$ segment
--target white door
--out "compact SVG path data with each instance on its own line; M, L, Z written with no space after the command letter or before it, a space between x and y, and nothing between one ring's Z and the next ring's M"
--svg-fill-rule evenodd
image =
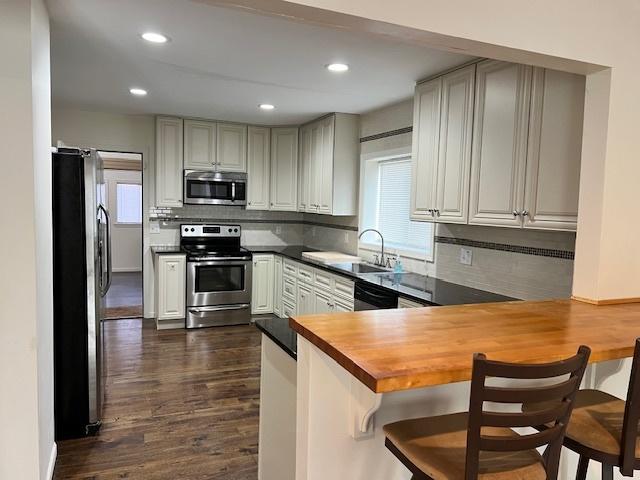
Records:
M306 211L309 213L318 213L320 198L321 185L322 165L322 149L323 143L322 126L320 122L316 122L310 125L310 140L309 177L309 200Z
M246 172L247 152L247 126L239 124L217 123L217 147L216 154L217 170L224 172Z
M158 255L157 296L157 318L160 320L185 318L186 259L184 255Z
M415 92L414 101L412 172L411 207L411 218L418 221L433 220L436 206L436 192L439 133L442 84L442 79L438 78L417 86Z
M313 292L313 313L316 314L330 313L333 312L333 308L332 295L329 293L322 290L314 289Z
M183 119L167 117L157 117L156 123L156 207L181 207L183 202Z
M303 212L307 210L307 206L309 199L309 176L310 160L311 138L311 129L307 126L300 129L300 145L298 171L298 211Z
M251 301L253 314L265 314L273 312L273 308L274 292L273 288L274 270L274 255L267 255L259 254L253 256L252 287L252 299Z
M270 209L278 211L297 211L297 181L298 175L297 171L298 161L298 128L273 128L271 131L271 180Z
M296 300L297 312L298 315L305 315L314 313L314 301L313 290L310 286L300 283L297 286L297 296Z
M489 60L477 64L474 131L473 139L470 202L469 223L474 224L518 227L522 226L522 214L524 199L524 183L526 162L531 74L531 67L517 64Z
M283 272L283 264L282 257L277 254L274 258L274 288L273 311L277 316L281 317L283 309L282 304L282 294Z
M270 129L263 127L256 127L250 126L248 129L248 151L247 174L247 210L269 210L270 183Z
M335 115L326 118L321 121L322 135L322 149L319 174L320 178L318 212L324 214L332 214L333 210L333 188L334 146L335 124Z
M580 169L581 161L583 114L585 90L585 77L581 75L536 68L533 75L525 196L524 209L524 228L564 230L576 230L577 221Z
M468 223L468 204L471 155L472 125L473 121L475 64L445 75L442 79L442 95L439 138L435 216L437 221L448 223Z
M214 170L216 159L216 124L212 122L208 122L192 120L184 120L184 168L194 170Z

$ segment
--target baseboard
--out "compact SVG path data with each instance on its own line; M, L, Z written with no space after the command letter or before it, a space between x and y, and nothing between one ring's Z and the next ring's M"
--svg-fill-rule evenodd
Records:
M607 299L591 299L583 297L575 296L570 297L574 300L598 306L623 304L640 303L640 297L635 297Z
M114 273L133 273L142 272L142 269L140 268L113 268L112 271Z
M46 479L48 480L52 480L53 478L56 460L57 458L57 445L54 441L51 452L48 466Z
M162 320L156 320L156 324L157 330L176 329L185 329L185 319L184 319Z

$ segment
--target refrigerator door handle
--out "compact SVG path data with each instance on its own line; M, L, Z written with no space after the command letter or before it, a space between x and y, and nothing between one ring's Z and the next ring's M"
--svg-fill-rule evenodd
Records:
M101 203L98 208L104 213L106 220L106 229L107 257L106 255L107 263L107 275L106 284L103 288L101 293L103 297L106 294L110 288L112 281L112 252L111 231L111 227L110 216L108 211Z

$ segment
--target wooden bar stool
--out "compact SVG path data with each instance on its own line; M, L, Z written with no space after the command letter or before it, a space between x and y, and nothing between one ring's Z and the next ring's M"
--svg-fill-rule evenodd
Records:
M574 410L567 428L564 445L580 455L576 479L585 480L590 459L602 464L602 480L613 480L613 467L619 467L623 476L633 476L635 470L640 470L640 444L638 440L638 425L640 417L640 339L636 339L633 361L626 402L610 394L597 390L581 390L576 394ZM540 405L525 405L524 411L531 412L537 410ZM541 430L549 427L537 427Z
M384 426L386 447L413 473L413 480L557 480L560 453L567 423L572 412L575 396L583 376L590 352L589 347L581 346L575 356L563 361L546 364L511 364L487 360L484 354L474 354L469 412L401 421ZM486 386L486 377L529 380L538 379L552 379L560 376L564 377L551 385L514 388ZM550 407L533 412L503 413L484 409L484 402L511 404L554 402ZM527 435L519 435L511 427L530 427L543 424L552 424L549 429ZM545 445L546 449L542 456L535 449Z

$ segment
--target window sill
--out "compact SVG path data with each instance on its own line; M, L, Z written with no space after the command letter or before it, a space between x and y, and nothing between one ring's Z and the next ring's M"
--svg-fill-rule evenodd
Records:
M398 255L402 258L406 258L433 263L434 261L433 255L422 254L418 252L409 250L405 250L392 247L385 246L385 255ZM358 248L365 251L375 253L379 253L381 248L380 245L364 243L359 243Z

